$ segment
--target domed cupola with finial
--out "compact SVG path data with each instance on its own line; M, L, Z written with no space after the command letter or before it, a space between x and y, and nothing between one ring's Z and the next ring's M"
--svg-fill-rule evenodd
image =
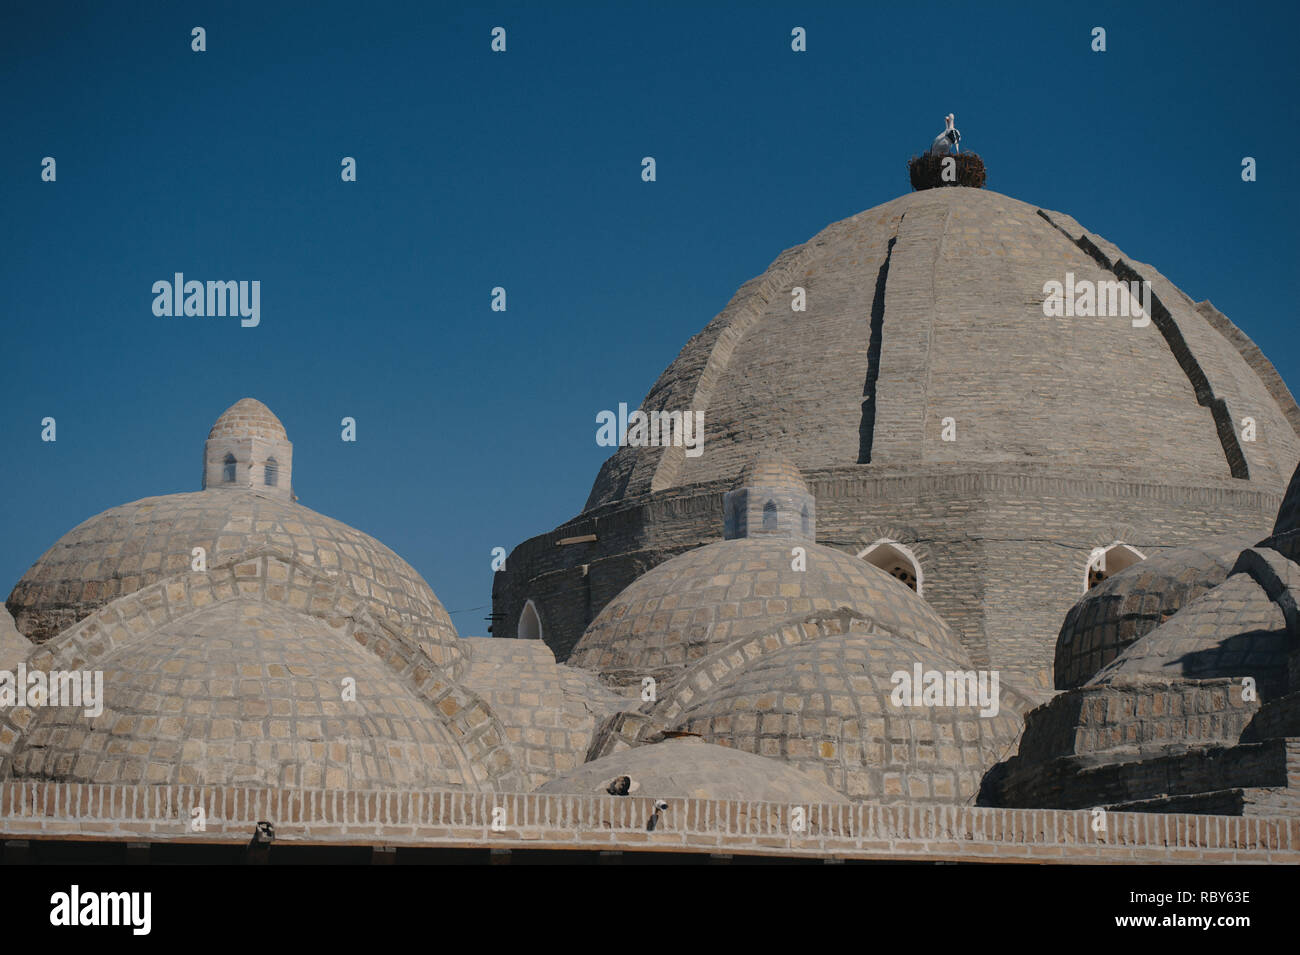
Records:
M226 488L249 489L294 500L292 489L292 445L281 422L262 402L252 398L243 398L224 412L213 425L205 444L203 482L203 489Z
M791 460L777 452L764 450L742 471L735 488L724 495L724 535L726 539L766 536L783 537L816 541L815 499L808 489L798 468Z

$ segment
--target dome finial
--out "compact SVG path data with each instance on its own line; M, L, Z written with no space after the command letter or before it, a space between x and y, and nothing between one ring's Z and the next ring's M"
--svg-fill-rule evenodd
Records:
M292 499L292 445L282 424L266 405L254 398L247 397L238 401L224 412L212 426L205 445L202 488L233 488L250 489Z
M770 449L763 449L741 472L736 487L724 496L724 538L729 539L767 535L815 541L815 502L797 466L785 455Z

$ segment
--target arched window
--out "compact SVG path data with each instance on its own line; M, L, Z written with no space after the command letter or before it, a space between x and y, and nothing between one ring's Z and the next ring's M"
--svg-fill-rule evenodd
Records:
M906 547L898 542L883 539L872 544L857 555L861 559L883 570L902 582L920 595L923 595L923 574L919 563L912 552Z
M1094 548L1089 557L1085 574L1084 593L1101 583L1120 571L1145 559L1145 555L1129 545L1117 541L1108 546Z
M234 483L236 480L236 459L233 454L227 453L223 462L223 475L222 477L223 483Z
M801 514L801 528L803 536L811 536L812 534L810 514L807 505L803 506Z
M278 463L273 456L267 459L264 468L264 485L272 487L277 486L278 480Z
M770 500L764 504L762 524L763 530L776 530L778 526L777 519L777 508L774 502Z
M517 637L521 639L542 639L543 630L539 615L531 598L526 604L521 613L517 629Z

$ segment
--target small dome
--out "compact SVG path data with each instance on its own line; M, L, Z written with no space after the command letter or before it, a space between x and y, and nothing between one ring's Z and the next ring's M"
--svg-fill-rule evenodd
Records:
M267 406L257 399L247 397L240 400L230 407L216 420L208 435L208 439L231 437L252 437L287 440L287 434L283 425L275 414Z
M1019 736L1027 700L1012 688L1000 682L997 713L981 717L981 706L895 706L893 675L901 671L912 678L918 665L925 672L971 671L963 660L891 634L868 630L836 635L776 650L724 675L703 697L691 703L674 722L677 730L698 734L707 741L782 760L822 780L850 798L884 802L967 804L979 793L984 775L1007 753ZM991 694L991 676L986 676L985 689Z
M1069 611L1058 634L1055 651L1055 687L1062 690L1080 686L1133 643L1168 620L1187 604L1225 581L1241 551L1253 545L1253 535L1223 535L1189 545L1160 552L1126 568L1089 590Z
M791 459L777 451L763 449L741 472L736 482L736 488L749 487L798 490L806 493L808 489L801 472Z
M6 601L20 632L39 644L106 604L192 566L194 547L204 547L208 569L262 553L293 557L332 576L339 576L374 612L396 626L411 625L435 662L446 665L463 658L453 623L426 581L405 561L373 537L283 498L250 490L212 490L147 498L106 510L66 533L24 575Z
M8 762L8 777L85 783L243 785L300 789L379 789L478 788L465 755L428 700L374 652L362 646L337 622L296 610L291 605L236 598L170 620L94 661L103 674L102 713L87 715L84 707L39 707ZM346 678L355 680L356 700L341 700L341 689Z
M575 647L568 663L602 671L627 670L638 680L653 673L680 669L735 638L780 626L780 622L846 606L875 620L881 626L924 645L960 654L950 629L918 594L882 570L841 551L815 543L768 537L730 539L696 548L656 566L630 584L599 612ZM802 547L807 568L795 570L792 547Z
M1188 604L1171 619L1132 644L1097 673L1086 685L1127 684L1155 680L1232 678L1251 677L1256 680L1261 699L1268 700L1287 692L1288 627L1284 611L1249 573L1236 573L1218 586ZM1271 558L1281 564L1285 560L1275 554Z
M688 798L809 804L844 803L844 797L819 779L779 761L688 737L627 749L595 760L538 787L537 793L605 794L611 781L621 776L628 776L635 788L630 795L654 798Z

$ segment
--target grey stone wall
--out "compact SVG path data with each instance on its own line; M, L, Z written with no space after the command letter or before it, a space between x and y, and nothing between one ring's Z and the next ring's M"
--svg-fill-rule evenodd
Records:
M924 597L954 630L977 665L998 667L1027 690L1050 690L1055 639L1067 611L1082 595L1090 550L1119 539L1148 554L1230 531L1268 533L1281 500L1280 493L1230 479L1183 484L1089 469L1035 468L972 469L938 465L904 471L863 466L830 469L806 475L818 505L818 542L856 554L882 536L893 536L917 552L925 576ZM722 481L599 507L550 533L519 544L493 582L494 611L504 614L493 635L513 636L520 611L530 596L541 610L547 642L562 662L594 615L627 584L653 566L681 552L722 538ZM557 546L559 538L595 533L594 543Z

